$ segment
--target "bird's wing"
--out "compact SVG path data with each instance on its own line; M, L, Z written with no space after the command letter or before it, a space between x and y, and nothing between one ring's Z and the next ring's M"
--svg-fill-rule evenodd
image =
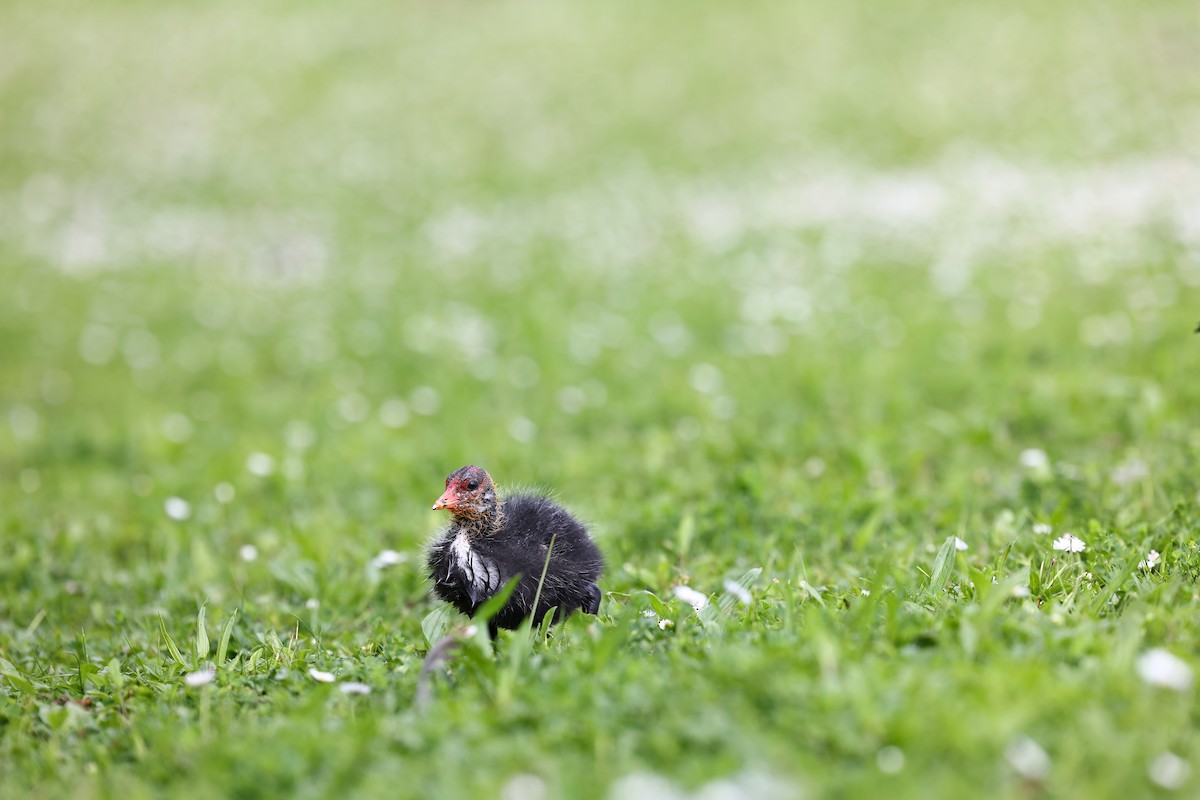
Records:
M451 547L451 556L450 573L457 572L461 583L473 604L477 604L496 592L501 584L501 576L497 565L490 559L478 552L464 534L460 534Z

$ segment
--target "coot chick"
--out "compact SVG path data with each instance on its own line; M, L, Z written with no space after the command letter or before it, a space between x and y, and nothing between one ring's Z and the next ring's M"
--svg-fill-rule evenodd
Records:
M532 612L536 625L555 607L554 623L579 610L596 615L601 596L597 582L604 568L603 558L583 524L544 495L516 493L501 500L491 476L479 466L464 466L446 478L446 490L432 508L451 511L451 524L429 550L428 567L436 595L469 616L518 574L522 576L505 606L488 623L494 637L497 628L516 629ZM546 571L536 611L533 606L544 566Z

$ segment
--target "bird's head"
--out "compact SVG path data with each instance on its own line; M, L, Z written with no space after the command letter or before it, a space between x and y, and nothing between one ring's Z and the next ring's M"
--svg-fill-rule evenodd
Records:
M446 480L445 491L433 506L433 510L448 510L457 517L472 518L486 517L495 513L497 506L496 487L490 475L482 468L472 465L462 467L449 475Z

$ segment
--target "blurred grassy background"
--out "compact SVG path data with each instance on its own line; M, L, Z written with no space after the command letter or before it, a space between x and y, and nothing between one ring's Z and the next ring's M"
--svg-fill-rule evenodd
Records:
M1194 653L1197 357L1200 220L1200 22L1194 4L895 3L891 4L355 3L339 4L6 3L0 19L0 657L32 684L0 683L0 778L14 791L95 795L171 791L325 795L345 788L488 797L520 773L535 773L552 794L603 796L618 777L650 769L689 789L751 767L795 787L918 796L1022 790L1002 756L1017 731L1037 731L1058 765L1048 789L1057 796L1147 792L1145 761L1167 746L1195 757L1194 715L1132 685L1131 660L1143 641ZM410 710L428 601L418 553L440 521L427 511L446 473L468 461L485 465L501 483L551 486L593 525L611 563L599 628L578 621L540 651L515 700L500 668L481 666L444 691L435 721ZM225 680L209 706L183 688L158 626L186 639L204 602L212 622L241 609L231 649L272 652L275 662ZM766 568L751 612L705 627L676 607L674 635L641 616L682 581L709 593L752 567ZM953 533L970 542L953 597L923 595L935 547ZM971 576L1009 580L1024 568L1035 599L998 610L974 595ZM1032 521L1088 534L1089 552L1064 575ZM309 665L373 684L362 705L312 689ZM904 773L876 768L876 753L895 745L908 755ZM830 663L862 662L860 678L830 687ZM1168 558L1161 576L1131 567L1154 545ZM369 565L385 547L410 557L390 572ZM87 716L60 716L86 695ZM269 637L297 637L284 655ZM1158 737L1132 734L1164 719Z

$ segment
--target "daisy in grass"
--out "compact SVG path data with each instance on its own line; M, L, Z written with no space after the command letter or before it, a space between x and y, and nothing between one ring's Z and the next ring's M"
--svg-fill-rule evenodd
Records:
M1140 561L1138 565L1140 569L1149 571L1157 568L1161 555L1158 551L1152 549L1149 552L1145 560Z
M1187 779L1191 772L1191 767L1186 761L1173 753L1166 751L1159 756L1149 765L1149 776L1152 781L1164 789L1171 790L1179 788Z
M680 585L675 587L673 591L675 596L692 606L694 610L698 612L707 606L709 602L709 598L705 595L687 586Z
M377 569L384 569L405 563L408 559L407 554L390 549L384 549L371 561L371 565Z
M189 673L184 677L185 684L190 687L199 687L212 683L215 679L215 670L208 668Z
M1029 737L1021 735L1015 738L1007 747L1005 753L1006 758L1015 771L1027 780L1038 782L1046 778L1049 774L1052 764L1050 757L1040 745Z
M1051 464L1048 456L1043 450L1035 448L1024 449L1020 454L1019 459L1021 466L1029 470L1034 471L1047 470Z
M744 605L750 605L752 598L751 593L745 587L733 580L726 580L723 585L726 591Z
M1053 542L1053 549L1073 553L1079 553L1086 550L1086 545L1082 540L1070 533L1066 533Z
M165 512L170 519L177 521L183 521L188 519L191 515L191 505L184 499L177 497L168 497L164 502L164 508Z
M1138 658L1136 666L1138 673L1144 682L1150 685L1182 692L1191 689L1194 681L1193 669L1188 663L1163 648L1155 648L1145 652Z

